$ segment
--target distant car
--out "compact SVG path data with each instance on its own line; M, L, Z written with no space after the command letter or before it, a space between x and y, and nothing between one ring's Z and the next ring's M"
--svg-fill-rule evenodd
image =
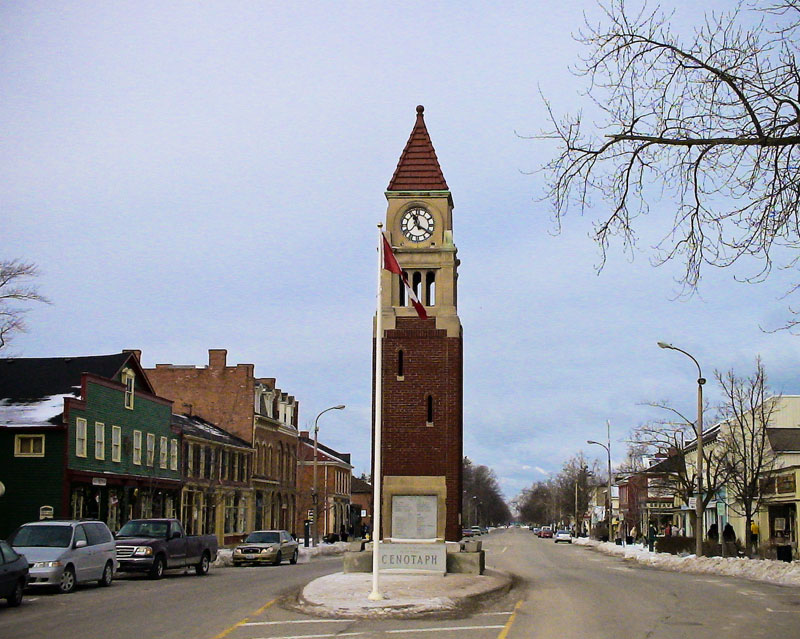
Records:
M479 526L478 525L474 525L471 529L472 529L474 535L479 535L483 534L483 529Z
M472 528L466 528L462 529L462 538L466 538L474 536L474 532L473 532Z
M72 592L77 584L96 580L101 586L110 586L117 567L114 539L105 523L97 521L57 520L45 520L21 525L8 540L17 553L24 554L29 564L29 574L28 585L32 587L55 586L62 593Z
M540 529L539 533L539 537L542 538L551 538L553 537L553 533L552 528L548 526L545 526Z
M540 531L540 527L537 527L531 526L530 529L532 532L538 536L538 535Z
M291 564L297 564L299 543L285 530L269 530L267 531L255 531L249 534L242 543L234 548L232 559L234 565L239 566L247 563L260 564L269 563L277 566L285 559L289 559Z
M561 542L572 543L572 539L571 534L569 530L559 530L555 533L554 540L555 543Z
M19 606L22 602L24 589L27 585L29 572L28 562L25 556L16 552L7 542L0 540L0 598L5 598L11 607Z

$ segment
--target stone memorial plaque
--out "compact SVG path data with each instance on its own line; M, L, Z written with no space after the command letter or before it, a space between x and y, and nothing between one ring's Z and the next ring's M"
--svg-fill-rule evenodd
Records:
M446 552L446 547L444 543L427 543L423 544L401 543L381 543L379 549L380 564L379 568L380 572L434 573L445 574L447 561Z
M437 537L438 496L434 495L393 495L392 500L392 520L391 537L395 539L432 539Z

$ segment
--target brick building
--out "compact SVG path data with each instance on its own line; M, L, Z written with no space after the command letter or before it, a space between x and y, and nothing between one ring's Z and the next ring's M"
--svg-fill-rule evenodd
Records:
M343 529L347 532L350 526L350 508L352 467L349 453L341 453L318 442L317 454L318 534L320 538L333 534L339 535ZM297 487L299 504L295 526L299 535L303 532L304 522L308 517L309 511L313 509L314 440L307 431L302 431L299 438Z
M249 514L248 529L284 528L293 533L292 524L295 520L296 501L297 430L299 402L292 396L275 387L275 379L255 377L253 364L227 365L227 351L223 349L210 349L208 366L201 367L167 364L158 364L146 371L155 388L166 397L173 399L175 413L200 417L246 442L254 450L250 480L252 490L247 510Z

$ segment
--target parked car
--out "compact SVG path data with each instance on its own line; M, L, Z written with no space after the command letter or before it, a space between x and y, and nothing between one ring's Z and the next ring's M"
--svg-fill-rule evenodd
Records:
M462 529L462 538L466 538L474 536L474 532L473 532L472 528L466 528Z
M97 581L102 587L111 585L116 567L114 538L105 523L98 521L58 520L45 520L22 525L10 536L9 542L16 552L25 555L29 565L28 585L32 587L55 586L62 593L70 593L78 583Z
M540 538L552 538L553 536L553 532L551 527L547 526L543 526L540 530L539 535Z
M555 534L554 538L554 542L557 543L561 542L572 543L572 538L571 534L569 530L565 530L561 529L563 530L558 530Z
M530 529L534 534L538 536L540 531L540 527L537 527L531 526Z
M285 530L252 531L242 543L234 548L232 556L233 564L239 566L248 563L260 564L269 563L273 565L279 565L284 559L288 558L291 564L296 564L298 557L298 542Z
M186 534L180 522L175 519L153 518L155 519L133 519L123 525L116 536L116 554L119 564L119 570L123 572L146 572L151 579L161 579L165 570L179 568L194 567L197 575L201 576L207 574L211 563L217 557L218 543L215 535L192 536Z
M5 598L11 607L19 606L22 602L24 590L27 584L29 573L28 562L25 556L16 552L7 542L0 540L0 598Z
M471 528L473 532L473 535L479 535L483 534L483 530L480 526L476 525L475 525L471 527Z

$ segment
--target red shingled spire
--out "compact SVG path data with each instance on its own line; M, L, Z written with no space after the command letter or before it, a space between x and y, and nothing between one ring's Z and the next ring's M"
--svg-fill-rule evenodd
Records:
M417 115L416 122L387 189L389 191L406 191L449 190L447 186L425 124L423 115L424 107L420 105L416 107Z

